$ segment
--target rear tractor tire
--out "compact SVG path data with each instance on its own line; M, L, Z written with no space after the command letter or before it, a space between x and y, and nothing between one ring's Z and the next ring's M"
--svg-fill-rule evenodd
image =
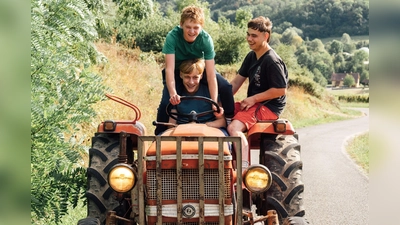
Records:
M298 142L297 134L293 135L266 135L262 137L262 141L260 149L260 163L264 164L271 172L273 181L271 187L264 194L264 198L267 201L262 201L261 206L262 212L266 212L269 210L276 210L279 216L280 224L287 224L291 217L301 217L295 220L301 222L295 224L308 224L305 219L305 211L303 205L303 197L304 185L302 179L302 168L303 164L300 155L300 146Z

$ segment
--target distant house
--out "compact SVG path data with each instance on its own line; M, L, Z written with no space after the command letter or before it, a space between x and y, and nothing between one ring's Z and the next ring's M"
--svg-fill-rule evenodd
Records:
M358 73L332 73L331 80L332 83L332 87L342 87L343 85L344 78L345 78L347 74L352 75L355 81L355 87L359 87L360 81L360 74Z

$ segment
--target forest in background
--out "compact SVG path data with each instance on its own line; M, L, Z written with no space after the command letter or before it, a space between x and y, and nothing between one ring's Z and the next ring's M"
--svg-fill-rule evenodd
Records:
M209 5L211 18L216 21L223 17L229 19L231 23L236 23L236 13L238 9L247 10L255 16L265 16L271 18L274 23L274 31L281 34L287 28L292 27L301 30L301 37L304 39L324 38L333 36L337 37L347 32L350 36L369 35L369 1L367 0L268 0L207 0ZM170 9L177 9L177 5L181 1L157 0L161 6L161 11L166 12Z

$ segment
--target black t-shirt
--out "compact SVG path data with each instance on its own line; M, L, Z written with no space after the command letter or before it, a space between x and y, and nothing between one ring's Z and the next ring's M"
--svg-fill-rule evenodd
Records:
M286 66L282 60L272 48L257 60L256 55L253 51L249 52L245 58L238 72L241 76L249 78L249 84L247 93L247 97L263 92L271 88L286 88L288 83L288 74ZM271 100L265 104L272 112L279 116L283 110L286 103L286 95L279 97Z

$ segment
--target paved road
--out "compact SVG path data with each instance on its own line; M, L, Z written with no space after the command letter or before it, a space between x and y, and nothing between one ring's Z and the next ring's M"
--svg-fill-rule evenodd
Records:
M350 159L345 152L344 146L347 140L355 135L365 132L369 130L369 109L359 109L366 114L360 118L305 128L297 129L301 146L301 151L303 163L303 180L305 184L304 201L306 212L306 216L312 225L364 225L368 224L369 211L368 206L368 201L369 179Z
M368 206L368 200L369 180L367 175L361 171L353 161L349 158L344 149L346 141L357 135L365 132L369 130L369 109L362 108L358 109L363 112L365 116L355 119L314 126L295 130L299 135L299 142L301 145L301 153L303 164L303 178L305 189L303 197L307 220L313 225L364 225L368 224L369 211ZM258 150L252 150L252 162L258 161Z

